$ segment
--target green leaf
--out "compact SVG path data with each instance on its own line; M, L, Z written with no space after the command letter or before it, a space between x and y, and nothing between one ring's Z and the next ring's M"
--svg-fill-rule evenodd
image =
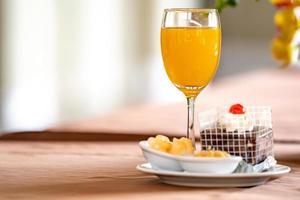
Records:
M234 7L238 5L240 1L241 0L215 0L215 6L218 10L220 12L226 7ZM255 0L257 2L261 0Z
M225 7L229 6L231 7L235 7L239 2L239 0L216 0L215 2L215 6L218 10L220 13Z

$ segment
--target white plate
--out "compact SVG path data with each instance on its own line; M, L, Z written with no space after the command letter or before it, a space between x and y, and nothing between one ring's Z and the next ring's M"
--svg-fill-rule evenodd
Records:
M222 174L223 175L217 174L196 173L188 172L180 172L172 171L157 169L153 168L150 163L145 163L137 166L136 168L140 171L158 176L162 182L168 184L181 186L200 187L247 187L252 186L261 185L265 183L272 178L276 178L290 172L291 169L287 166L281 165L275 165L274 169L266 172L258 173L244 173Z

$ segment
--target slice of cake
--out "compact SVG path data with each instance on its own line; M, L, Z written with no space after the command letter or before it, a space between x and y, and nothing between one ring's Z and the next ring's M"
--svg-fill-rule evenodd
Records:
M232 155L238 156L242 156L247 163L254 165L263 161L269 156L273 156L273 134L271 118L271 109L268 107L248 107L244 108L240 103L227 108L222 108L204 113L199 115L200 125L200 130L201 146L203 150L207 150L211 149L225 151Z

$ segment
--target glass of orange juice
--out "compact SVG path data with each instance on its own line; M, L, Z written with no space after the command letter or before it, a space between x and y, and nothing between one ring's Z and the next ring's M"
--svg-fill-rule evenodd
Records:
M216 9L181 8L173 8L171 9L165 9L164 11L161 30L161 48L165 69L170 80L187 98L188 115L187 132L187 138L190 138L195 146L194 121L194 108L195 100L198 95L208 84L214 76L217 70L220 56L221 46L221 29L219 15Z

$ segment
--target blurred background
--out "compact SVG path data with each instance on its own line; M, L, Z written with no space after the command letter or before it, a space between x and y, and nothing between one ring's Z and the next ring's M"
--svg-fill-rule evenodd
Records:
M195 0L113 0L106 1L98 0L0 0L0 130L5 131L28 130L38 130L59 123L89 118L107 113L122 108L141 104L156 103L164 104L185 100L184 96L170 83L165 73L160 52L160 27L163 8L172 7L213 7L213 1ZM273 21L275 9L268 1L243 0L237 8L225 8L221 14L223 36L221 60L218 73L214 81L207 90L212 89L214 83L223 77L239 73L244 73L260 68L276 68L277 64L272 59L270 47L271 40L275 32Z

